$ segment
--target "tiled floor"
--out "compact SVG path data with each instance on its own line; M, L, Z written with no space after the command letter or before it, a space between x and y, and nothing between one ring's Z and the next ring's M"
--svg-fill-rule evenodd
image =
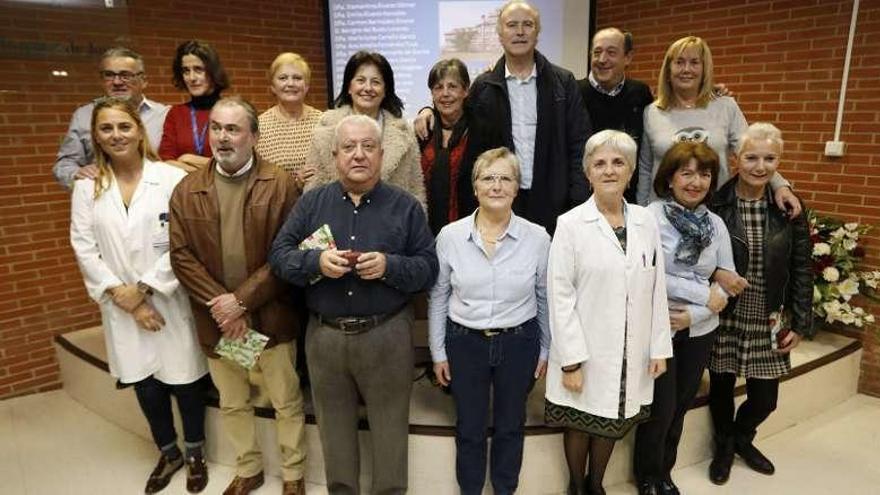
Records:
M139 494L157 455L149 442L116 426L91 412L60 391L0 401L0 492L4 495L54 495ZM877 448L880 442L880 399L863 396L856 397L818 416L764 440L759 445L777 465L777 475L767 477L751 472L738 460L735 464L730 483L723 487L712 486L706 478L707 462L683 468L675 472L675 479L685 494L805 494L876 494L880 483L880 465ZM220 494L232 476L232 468L211 464L210 471L211 480L205 494ZM163 494L185 494L183 473L179 473ZM270 478L256 494L280 493L280 479ZM608 494L619 495L636 493L631 484L609 487ZM322 486L308 485L309 494L327 493Z

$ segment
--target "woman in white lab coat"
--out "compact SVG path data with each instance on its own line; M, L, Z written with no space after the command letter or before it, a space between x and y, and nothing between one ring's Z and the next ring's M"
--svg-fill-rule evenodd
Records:
M633 172L636 158L636 144L626 133L605 129L587 140L584 156L584 169L594 193L587 202L560 216L551 246L548 273L549 314L552 335L546 386L546 421L552 425L565 427L564 447L570 475L569 494L603 494L602 479L616 440L621 438L637 423L649 417L653 393L653 380L665 371L665 359L672 356L662 245L654 216L644 208L626 203L623 194Z
M175 277L170 267L167 213L168 201L177 183L186 173L156 160L137 110L126 99L106 98L97 101L92 117L91 129L99 172L96 180L76 180L72 200L71 241L89 295L100 307L111 374L123 385L132 385L161 455L158 463L148 480L145 493L154 493L165 487L175 472L187 463L187 488L200 492L207 483L207 472L202 453L204 438L204 406L202 378L208 371L197 341L187 296ZM171 394L176 396L183 422L186 456L178 448L170 401Z

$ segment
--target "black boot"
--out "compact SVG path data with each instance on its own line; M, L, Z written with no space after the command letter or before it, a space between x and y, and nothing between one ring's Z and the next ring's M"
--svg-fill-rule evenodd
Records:
M734 457L734 439L731 437L723 437L715 436L715 450L714 457L709 468L709 473L710 481L717 485L723 485L728 481Z
M638 495L660 495L659 489L658 485L654 482L648 479L640 481L637 482Z
M583 480L570 477L570 480L567 491L567 495L587 495L586 488Z
M741 435L737 434L734 441L735 451L745 462L753 470L762 474L771 475L775 473L775 468L771 461L765 456L754 446L752 442L755 434L745 435Z

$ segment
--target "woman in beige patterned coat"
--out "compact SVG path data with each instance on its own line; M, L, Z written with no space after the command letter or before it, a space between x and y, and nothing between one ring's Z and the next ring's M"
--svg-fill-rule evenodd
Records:
M402 102L394 91L394 81L392 67L382 55L374 52L359 51L350 58L345 68L341 92L334 102L336 108L325 112L314 131L312 145L305 163L316 166L315 174L306 181L305 190L329 183L337 179L335 166L331 150L335 126L345 117L352 114L364 114L376 119L382 129L382 143L384 150L382 169L382 180L405 190L414 195L424 207L426 203L425 191L420 162L420 152L414 133L407 121L402 118Z

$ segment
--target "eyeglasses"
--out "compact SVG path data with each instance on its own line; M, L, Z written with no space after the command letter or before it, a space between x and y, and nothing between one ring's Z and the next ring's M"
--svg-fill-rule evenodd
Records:
M477 179L480 183L487 186L491 186L497 183L506 186L512 185L515 182L513 177L507 175L497 174L490 174Z
M138 72L124 71L116 72L108 70L100 70L99 74L103 80L109 82L114 81L118 77L121 81L125 83L129 83L138 78L144 74L143 72Z

